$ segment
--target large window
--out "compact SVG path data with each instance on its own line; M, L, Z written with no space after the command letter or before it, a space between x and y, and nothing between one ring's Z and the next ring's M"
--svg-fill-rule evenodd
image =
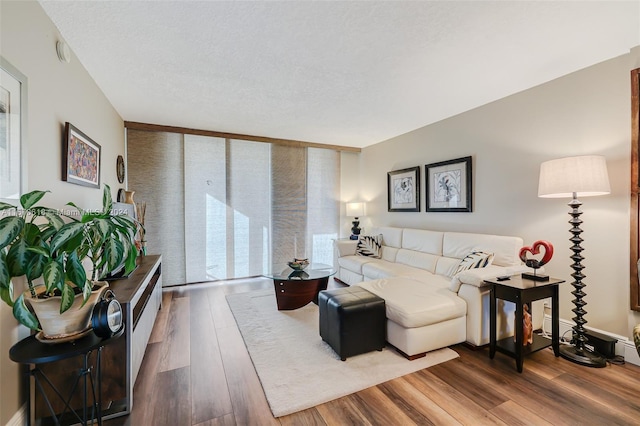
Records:
M155 246L153 231L147 230L148 251L163 253L163 271L172 266L185 270L165 285L254 276L269 272L273 265L283 264L294 257L309 257L313 263L333 264L333 239L337 238L339 223L339 190L340 156L337 151L329 149L297 147L276 144L191 135L183 135L183 156L175 155L176 169L183 170L183 204L184 228L177 230L172 220L156 232L174 235L180 232L184 235L184 252L176 253L172 247L163 245L159 237ZM150 182L133 175L150 175L143 169L158 167L148 164L149 154L143 164L135 164L136 158L144 159L129 155L130 189L136 190L136 201L148 201L144 198L158 199L157 193L163 191L163 184L158 179ZM138 150L147 151L163 145L150 141L147 132L128 131L128 153Z

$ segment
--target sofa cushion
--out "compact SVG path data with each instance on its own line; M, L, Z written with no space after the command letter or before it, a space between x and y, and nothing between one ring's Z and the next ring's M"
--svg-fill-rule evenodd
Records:
M359 274L362 274L362 266L365 264L377 261L378 259L369 257L350 255L352 256L344 256L338 258L338 263L340 267L344 268Z
M399 250L398 248L397 248L384 245L382 247L382 259L390 262L394 262L396 261L396 257Z
M402 246L402 242L403 228L389 227L374 227L371 231L372 234L382 234L383 236L384 245L391 247L399 248Z
M498 276L505 275L514 275L531 270L524 265L506 267L494 265L490 265L484 268L465 270L455 275L451 280L449 288L451 291L458 292L462 284L467 284L476 287L482 287L489 286L484 281L488 279L492 279Z
M457 268L460 263L460 259L447 257L441 256L443 257L439 257L436 267L435 273L439 275L450 277L454 276Z
M523 244L523 240L518 237L501 236L484 234L476 234L449 232L445 232L443 243L443 256L452 257L462 259L469 253L473 251L482 251L494 254L493 263L500 266L509 266L521 264L519 257L519 251Z
M362 269L362 273L365 278L371 280L381 278L385 278L394 276L398 276L411 267L397 263L380 260L381 261L371 262L363 265ZM428 272L421 271L426 274Z
M429 271L429 272L434 273L436 269L436 265L439 257L433 254L425 253L417 251L405 249L400 249L397 254L395 262L402 264Z
M360 237L356 249L356 254L360 256L379 258L381 257L381 249L383 238L382 233L377 235L365 235Z
M488 253L480 251L473 251L464 257L460 262L454 274L454 275L466 270L483 268L487 266L491 265L494 256L492 253Z
M402 248L405 249L441 256L442 252L443 237L444 233L435 231L415 229L405 229L403 233L402 244Z
M466 316L466 302L446 287L449 281L443 277L438 277L444 284L434 280L434 284L427 284L403 277L395 277L363 282L356 284L384 299L386 304L386 313L388 319L406 328L420 327Z

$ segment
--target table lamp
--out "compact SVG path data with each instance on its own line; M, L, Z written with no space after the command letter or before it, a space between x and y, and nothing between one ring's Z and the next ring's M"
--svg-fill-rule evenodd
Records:
M351 240L358 240L361 230L359 226L359 217L364 216L364 211L365 203L359 202L352 202L346 204L346 215L349 216L354 217L351 230L352 234L350 237Z
M571 345L561 345L560 354L563 358L582 365L594 367L602 367L606 366L606 361L602 356L585 346L586 339L584 325L588 322L583 318L586 313L584 307L587 303L582 299L587 294L583 291L586 286L582 281L585 276L581 273L584 268L581 243L582 242L580 225L582 224L580 207L582 203L578 200L578 196L583 197L610 194L610 188L605 158L597 155L582 156L562 158L548 161L541 164L539 179L538 196L544 198L573 198L569 203L571 220L570 238L573 264L571 266L574 271L571 275L574 279L572 283L575 298L572 302L576 308L571 310L575 313L572 340Z

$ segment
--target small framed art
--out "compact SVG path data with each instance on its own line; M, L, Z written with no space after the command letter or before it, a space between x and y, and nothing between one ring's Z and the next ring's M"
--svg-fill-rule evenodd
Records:
M26 156L24 152L27 111L27 77L0 56L0 201L6 203L14 205L18 204L20 197L26 190Z
M388 212L420 212L420 166L410 168L388 172Z
M94 141L74 126L67 122L65 126L62 155L62 180L67 182L90 187L99 188L100 184L101 160L101 146Z
M426 212L472 212L472 160L470 156L451 160L425 165L426 183Z

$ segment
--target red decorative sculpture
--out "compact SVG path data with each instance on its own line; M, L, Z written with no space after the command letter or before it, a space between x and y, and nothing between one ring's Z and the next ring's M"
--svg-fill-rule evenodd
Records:
M531 247L526 246L521 248L519 253L519 257L525 264L527 266L534 269L534 274L526 273L522 273L522 277L538 281L547 281L550 277L547 275L543 275L537 274L537 270L550 261L553 255L553 247L551 243L543 240L540 240L533 243ZM541 260L527 258L527 254L536 255L540 253L540 247L544 247L544 254Z
M536 269L541 267L550 261L553 255L553 248L552 244L544 240L540 240L533 243L532 247L525 247L527 246L521 248L519 254L520 259L529 267ZM531 253L532 255L536 255L540 253L540 247L544 247L545 252L541 260L527 258L527 253Z

